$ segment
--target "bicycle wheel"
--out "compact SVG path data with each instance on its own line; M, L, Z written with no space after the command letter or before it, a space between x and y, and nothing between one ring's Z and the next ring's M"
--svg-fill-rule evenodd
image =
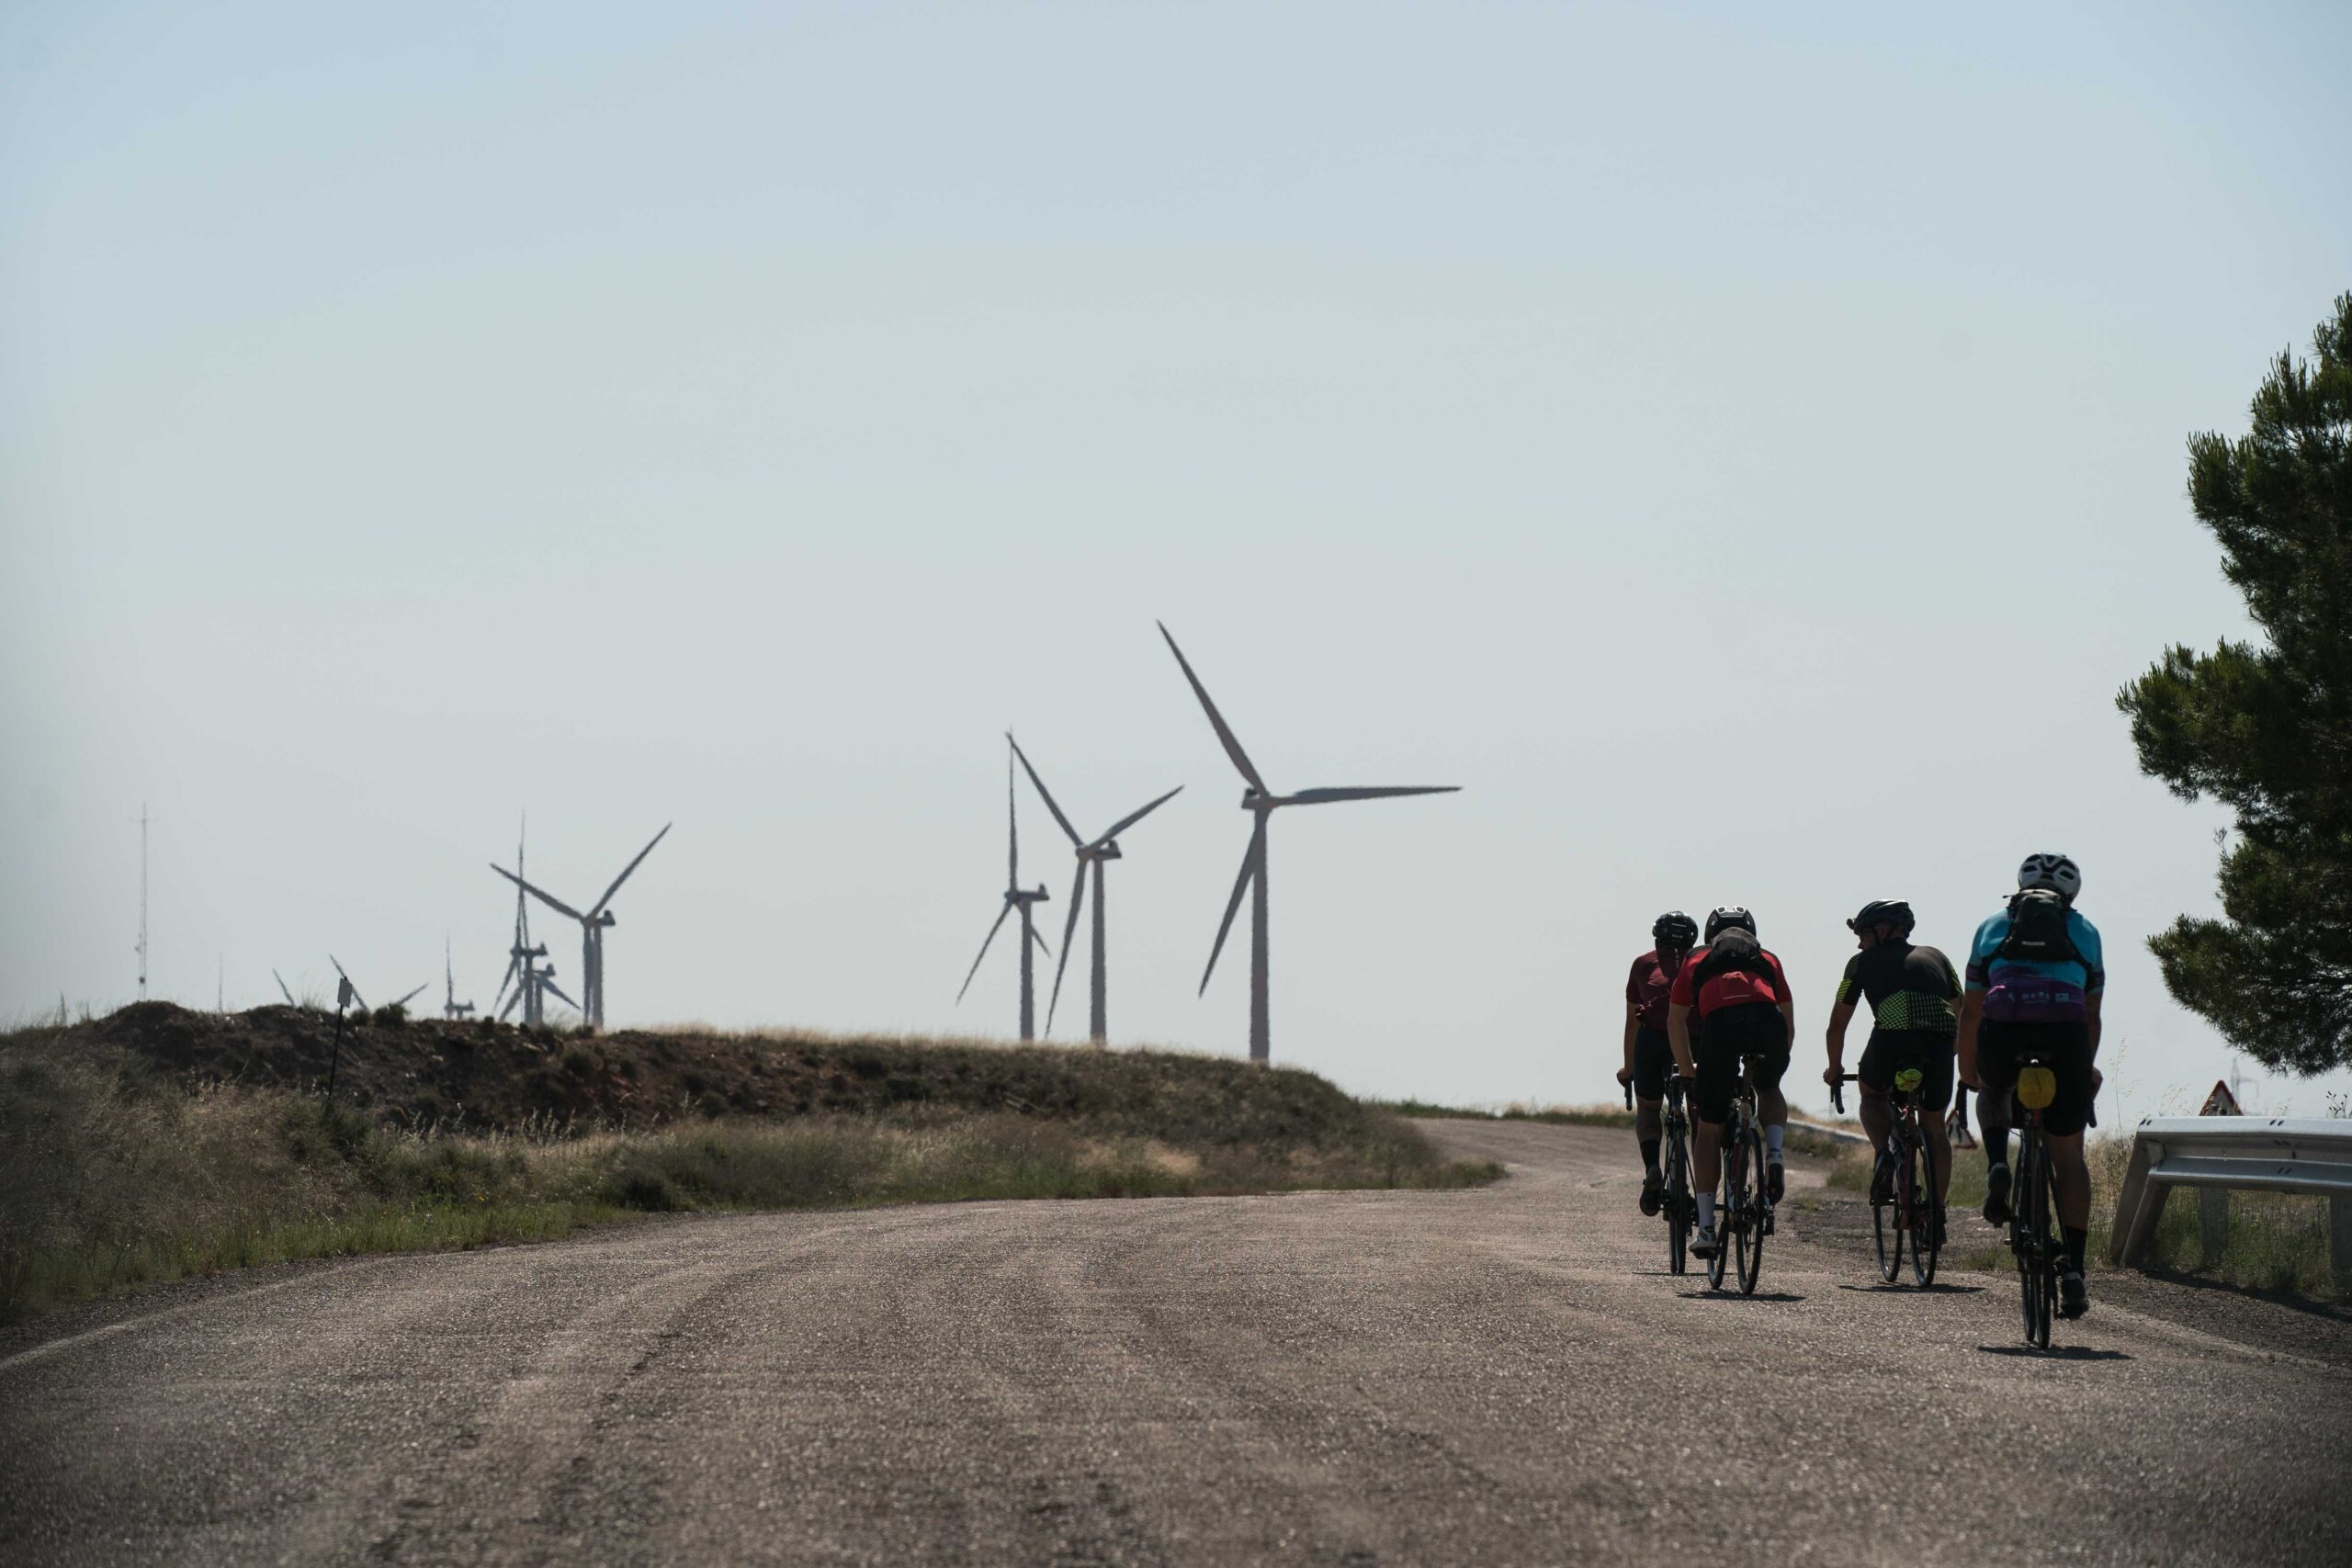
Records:
M1730 1251L1731 1233L1734 1223L1739 1147L1736 1134L1724 1140L1719 1154L1720 1174L1718 1178L1714 1251L1707 1260L1707 1277L1711 1288L1721 1289Z
M1687 1142L1679 1121L1668 1123L1666 1211L1668 1232L1668 1258L1670 1274L1679 1276L1686 1273L1688 1248L1693 1219L1693 1204Z
M1909 1194L1910 1249L1914 1280L1922 1289L1934 1283L1941 1243L1937 1204L1937 1172L1934 1147L1915 1131L1898 1177Z
M1745 1172L1740 1207L1741 1220L1734 1234L1737 1251L1738 1281L1741 1293L1753 1295L1758 1282L1764 1241L1765 1202L1764 1188L1765 1162L1760 1130L1751 1124L1746 1128L1744 1155L1741 1165Z
M2039 1348L2046 1348L2049 1339L2051 1305L2046 1256L2048 1247L2044 1213L2042 1156L2038 1127L2029 1126L2022 1134L2013 1198L2012 1241L2020 1275L2021 1298L2026 1342Z
M1900 1273L1903 1247L1901 1214L1895 1201L1896 1193L1891 1189L1885 1200L1872 1202L1871 1213L1880 1276L1885 1282L1894 1283Z

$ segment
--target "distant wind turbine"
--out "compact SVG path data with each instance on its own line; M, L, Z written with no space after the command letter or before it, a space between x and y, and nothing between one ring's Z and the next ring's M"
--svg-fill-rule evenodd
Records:
M1104 864L1124 857L1116 838L1182 790L1181 785L1136 809L1091 840L1083 839L1050 795L1029 759L1008 732L1007 739L1045 805L1073 844L1078 866L1049 1006L1046 1032L1050 1031L1091 874L1093 899L1090 1037L1096 1044L1107 1042L1106 927L1104 895Z
M368 1007L355 983L351 983L347 973L331 953L330 960L344 981L349 985L354 1000L365 1010ZM427 985L420 985L390 1004L390 1008L404 1008L409 1001L427 988Z
M449 942L445 934L445 1019L452 1021L461 1020L476 1011L471 1001L461 1003L455 998L453 962Z
M1159 626L1226 751L1248 784L1239 805L1254 816L1251 838L1201 982L1204 994L1245 891L1251 892L1251 987L1250 1058L1261 1065L1270 1061L1267 845L1269 821L1272 811L1286 807L1456 792L1460 786L1316 787L1287 795L1275 795L1252 763L1163 624Z
M605 992L602 940L604 931L617 922L608 907L615 895L674 824L668 824L631 860L585 915L520 876L493 865L492 869L558 912L580 922L582 931L582 993L585 1004L579 1008L589 1028L602 1030L605 1021Z
M299 1009L301 1005L296 998L280 976L273 967L271 972L286 999L287 1004Z
M509 952L510 961L492 1003L496 1018L502 1021L519 1005L523 1008L523 1028L538 1028L543 1021L543 980L554 973L551 965L542 971L537 963L548 953L544 944L533 945L528 926L526 895L519 884L515 892L515 913ZM517 874L526 871L526 851L527 814L518 823Z
M1009 874L1002 907L956 997L959 1003L967 990L998 931L1014 910L1019 912L1023 935L1020 965L1020 1039L1024 1042L1035 1039L1034 985L1034 953L1038 950L1050 951L1033 925L1033 906L1049 900L1049 894L1042 884L1032 891L1020 887L1018 867L1017 808L1012 756L1007 761L1009 840Z

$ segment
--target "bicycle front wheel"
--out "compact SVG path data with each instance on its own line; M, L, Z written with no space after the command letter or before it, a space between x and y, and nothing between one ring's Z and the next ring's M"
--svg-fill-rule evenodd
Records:
M1716 1185L1718 1200L1716 1206L1714 1248L1707 1262L1707 1277L1711 1288L1721 1289L1732 1247L1732 1234L1736 1222L1736 1202L1739 1181L1738 1171L1741 1161L1741 1149L1736 1138L1725 1140L1720 1150L1720 1174Z
M1760 1133L1752 1123L1745 1131L1742 1166L1745 1175L1740 1201L1740 1220L1734 1232L1740 1292L1752 1296L1759 1280L1765 1232L1764 1153Z
M1933 1146L1919 1135L1911 1138L1899 1177L1908 1195L1911 1260L1914 1280L1921 1289L1933 1284L1942 1244L1937 1198L1938 1174Z
M1679 1125L1670 1125L1668 1145L1666 1211L1668 1232L1668 1259L1670 1274L1679 1276L1686 1274L1689 1245L1693 1219L1693 1206L1686 1137Z

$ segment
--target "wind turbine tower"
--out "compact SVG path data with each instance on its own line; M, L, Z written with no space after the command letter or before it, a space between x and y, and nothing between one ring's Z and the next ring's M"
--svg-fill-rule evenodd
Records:
M598 901L584 914L514 874L492 865L492 869L558 912L580 922L582 931L582 1016L589 1028L602 1030L605 1021L603 933L617 921L607 906L623 885L674 824L666 824L614 879Z
M1006 739L1047 808L1072 843L1078 864L1050 1003L1046 1032L1049 1032L1091 874L1093 901L1090 1039L1098 1045L1107 1042L1107 1010L1104 867L1109 861L1124 858L1117 837L1182 790L1181 784L1126 816L1092 840L1084 839L1071 825L1010 732Z
M1281 807L1454 792L1459 786L1320 787L1279 796L1264 782L1163 624L1159 626L1229 759L1246 781L1240 806L1254 818L1250 840L1199 987L1204 994L1245 891L1251 894L1251 988L1250 1059L1261 1065L1270 1062L1267 845L1270 816Z
M956 998L961 1002L989 947L1008 916L1018 910L1022 931L1020 970L1020 1040L1029 1042L1035 1038L1034 999L1034 955L1037 950L1046 950L1045 941L1034 929L1033 906L1049 900L1049 894L1042 884L1034 889L1023 889L1019 884L1018 863L1017 809L1012 755L1007 755L1007 785L1009 836L1009 874L1002 905Z

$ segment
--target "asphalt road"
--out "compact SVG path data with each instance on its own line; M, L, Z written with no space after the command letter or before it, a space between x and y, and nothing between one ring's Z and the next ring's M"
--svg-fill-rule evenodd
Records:
M1682 1551L1753 1563L2342 1563L2352 1559L2352 1359L2279 1352L2108 1301L2062 1333L2064 1355L2022 1353L2010 1280L1979 1274L1931 1294L1875 1285L1851 1239L1794 1213L1772 1245L1759 1297L1714 1296L1662 1272L1662 1228L1634 1213L1626 1134L1462 1122L1436 1127L1448 1145L1511 1161L1514 1177L1483 1192L956 1206L692 1220L459 1256L368 1259L209 1288L0 1358L0 1562L1653 1563Z

